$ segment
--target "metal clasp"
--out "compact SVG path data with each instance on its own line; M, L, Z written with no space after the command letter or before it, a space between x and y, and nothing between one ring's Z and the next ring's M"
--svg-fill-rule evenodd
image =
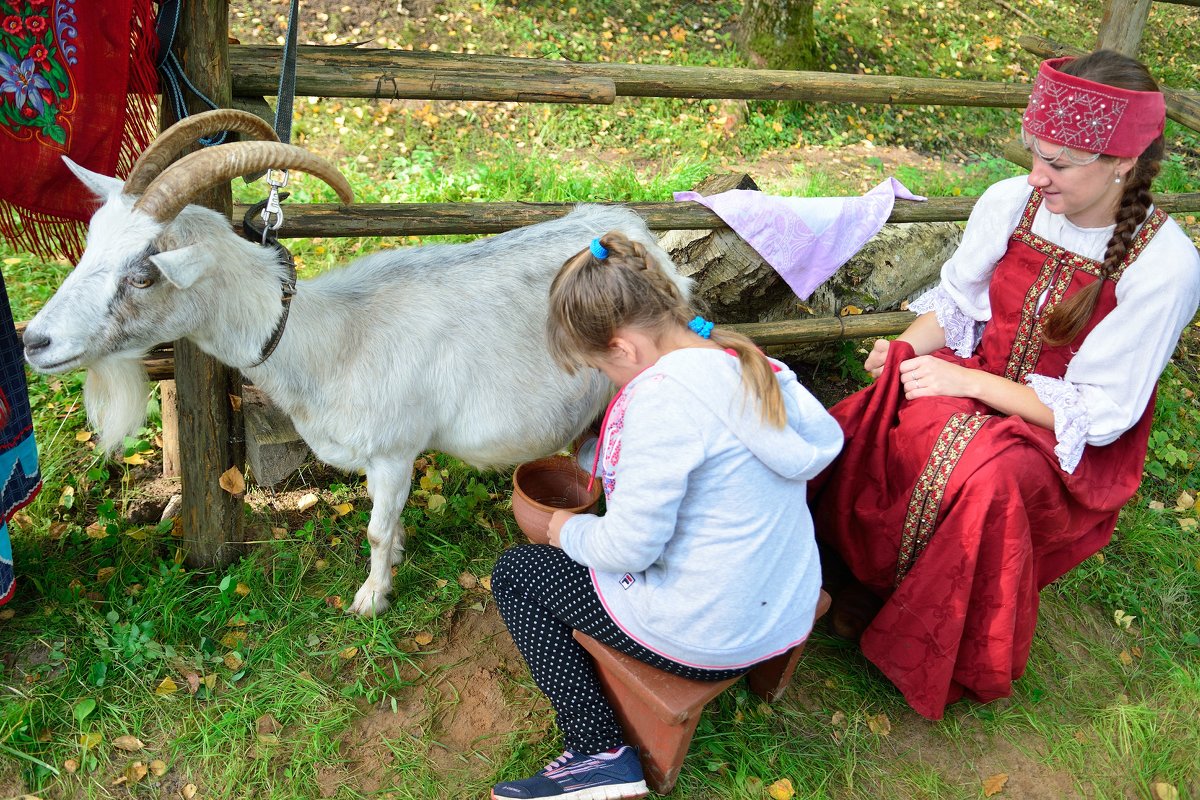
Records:
M270 169L266 172L265 179L271 188L264 208L261 215L264 225L262 243L266 245L270 234L276 231L283 225L284 217L279 195L281 189L288 184L288 170Z

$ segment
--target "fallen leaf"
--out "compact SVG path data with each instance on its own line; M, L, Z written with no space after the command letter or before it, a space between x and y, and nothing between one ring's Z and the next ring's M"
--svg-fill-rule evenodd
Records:
M359 648L355 646L350 646L339 652L339 656L346 661L353 659L357 655Z
M220 640L220 644L227 649L235 649L240 644L246 640L247 636L245 631L236 630L227 632Z
M1132 623L1137 617L1132 615L1127 615L1125 611L1121 609L1114 610L1114 620L1118 627L1122 628L1124 630L1129 630Z
M103 584L109 581L115 573L115 567L103 567L98 569L96 578L98 583Z
M1195 504L1195 497L1185 490L1179 495L1175 509L1177 511L1185 511L1191 509Z
M282 728L282 724L277 721L272 714L268 713L261 716L255 721L255 729L257 734L262 735L269 735L278 733Z
M124 777L131 783L137 783L148 774L148 768L140 761L136 761L127 766L124 772Z
M329 562L325 559L317 559L314 563L314 568L318 571L322 571L327 568Z
M81 733L79 739L80 745L86 750L90 749L100 744L102 740L102 734L95 732Z
M341 503L331 507L336 518L350 513L353 509L353 505L350 503Z
M154 691L156 695L164 696L175 693L178 689L177 685L170 676L164 678Z
M180 790L180 794L184 800L193 800L196 796L198 791L196 785L191 783L187 783Z
M155 759L150 762L149 767L150 773L156 777L160 777L165 774L168 769L168 765L160 759Z
M85 430L81 430L76 433L75 437L75 441L80 442L80 443L89 441L93 436L92 432Z
M830 724L836 727L846 727L848 723L846 714L840 710L835 712L831 717Z
M769 786L767 790L770 797L774 800L789 800L796 794L790 779L784 778L776 781Z
M58 503L58 506L68 509L73 507L75 491L74 487L70 486L66 486L63 490L62 494Z
M244 493L245 489L245 480L239 468L235 464L222 474L219 479L219 484L222 489L233 495L239 495Z
M461 587L468 590L474 589L478 584L478 579L472 573L466 572L462 572L458 578L458 582Z
M78 769L78 762L72 758L68 758L63 763L63 770L69 774L75 773Z
M226 667L232 670L236 670L240 668L244 660L240 653L236 651L231 651L224 656L223 661Z
M891 729L890 720L884 712L877 715L867 715L868 728L874 733L881 736L889 736Z
M190 694L194 694L198 691L200 684L200 678L198 674L194 672L187 672L186 679Z
M341 597L337 595L331 595L324 598L325 603L332 608L340 611L343 607L343 601Z
M1174 785L1163 782L1155 782L1151 784L1152 793L1155 800L1178 800L1179 796L1179 791Z
M428 499L426 507L429 512L434 513L441 513L447 502L444 496L440 494L431 494Z
M129 752L135 752L144 748L144 743L139 739L130 735L122 735L113 740L113 746L119 749Z
M288 536L288 532L286 528L278 527L272 527L272 534L274 539L279 540L286 539Z
M313 493L307 493L299 498L295 509L302 512L309 509L316 505L318 501L318 497Z
M1133 646L1131 649L1131 653L1133 657L1138 658L1142 657L1143 653L1143 649L1137 646Z
M201 678L201 683L211 692L215 690L217 676L214 672L206 675Z
M480 578L479 580L480 584L486 591L491 592L491 576L487 575Z
M15 611L12 609L5 609L0 612L0 621L6 621L12 619L15 615Z
M1004 773L998 773L985 778L982 783L983 793L985 797L990 797L1001 792L1008 779L1008 775Z
M124 457L123 461L125 464L134 466L143 465L147 463L144 457L139 453L135 453Z
M228 397L232 411L237 412L241 411L243 399L240 395L233 394L229 394Z
M1151 501L1148 506L1152 510L1161 510L1165 509L1165 505L1160 501Z
M438 588L443 588L448 585L449 581L445 579L437 579L435 583Z
M1182 530L1189 531L1196 530L1200 523L1197 519L1191 518L1183 518L1179 523Z
M1128 650L1123 650L1119 653L1118 657L1122 664L1127 667L1132 666L1133 662L1133 658Z
M433 640L432 634L423 631L419 633L414 637L414 641L420 646L425 646L431 643Z
M238 582L235 588L235 593L241 596L246 596L250 594L251 590L249 586L246 583Z
M106 526L102 526L98 521L89 525L85 528L85 532L88 537L94 539L105 539L108 535Z
M861 315L863 312L861 308L853 305L847 305L842 308L840 312L840 316Z

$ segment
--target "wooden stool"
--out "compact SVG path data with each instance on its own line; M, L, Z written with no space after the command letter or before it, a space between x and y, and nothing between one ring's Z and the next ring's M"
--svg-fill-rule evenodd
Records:
M573 635L594 659L600 681L629 743L639 748L647 785L658 794L669 794L674 785L705 705L739 679L733 678L722 681L701 681L677 677L617 651L576 630ZM768 702L773 702L788 686L803 650L803 643L778 656L755 666L746 675L751 691ZM822 589L814 621L826 613L832 600Z

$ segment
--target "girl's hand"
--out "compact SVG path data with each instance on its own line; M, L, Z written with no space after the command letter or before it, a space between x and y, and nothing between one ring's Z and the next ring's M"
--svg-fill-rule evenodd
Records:
M864 362L864 369L875 378L878 378L882 371L891 342L885 339L877 339L872 350L867 356Z
M901 379L906 399L935 396L966 397L974 397L976 393L975 380L977 371L930 356L920 356L900 362Z
M561 549L560 536L562 528L566 521L575 516L574 513L563 510L557 510L552 515L548 528L548 542L550 545Z

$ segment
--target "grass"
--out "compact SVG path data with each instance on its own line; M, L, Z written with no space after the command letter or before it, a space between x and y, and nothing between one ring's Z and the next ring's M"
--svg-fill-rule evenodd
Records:
M86 446L78 374L31 381L46 488L12 526L22 586L0 628L0 796L33 792L43 797L177 797L266 798L483 796L493 780L531 772L555 754L549 711L521 665L500 652L485 581L497 553L520 539L507 508L507 474L477 474L444 457L429 455L404 518L412 532L408 559L398 570L392 610L376 621L339 613L365 574L367 501L360 479L311 466L274 492L255 490L246 513L254 548L223 574L185 569L172 527L131 519L156 485L158 419L127 443L127 458L101 463ZM1195 524L1200 421L1199 333L1192 327L1162 381L1144 485L1123 514L1113 544L1045 591L1033 656L1011 699L984 706L957 703L939 724L920 720L856 650L816 632L788 696L768 708L739 686L712 702L701 722L674 796L692 798L762 798L779 779L789 779L798 797L978 798L988 780L1007 776L999 797L1148 797L1163 783L1185 797L1200 797L1200 728L1200 543ZM364 202L664 200L716 170L745 169L768 191L809 195L856 193L893 174L920 194L969 196L1018 170L995 156L1014 131L1016 112L976 109L642 99L589 108L494 103L354 102L308 97L297 102L296 141L335 158ZM378 44L600 60L743 66L732 41L739 3L597 2L583 4L477 2L404 18L314 2L301 34L325 43L374 39ZM817 29L829 68L843 72L1027 80L1037 61L1015 48L1018 33L1039 33L1081 46L1093 40L1101 6L1093 2L1038 0L1003 5L977 0L885 4L844 0L817 4ZM1144 43L1144 55L1166 84L1194 89L1200 77L1189 51L1197 10L1156 3ZM17 319L30 318L71 267L5 251L0 256ZM415 242L368 238L293 242L303 276L375 249ZM1198 191L1198 137L1170 125L1175 151L1158 182L1161 191ZM235 32L243 42L272 41L280 34L275 7L235 9ZM833 371L861 379L857 343L841 343L830 359ZM290 188L296 201L331 200L326 187L302 177ZM146 746L130 753L114 743L134 735ZM239 200L259 200L259 187L236 187ZM311 491L317 505L297 512L296 498Z

